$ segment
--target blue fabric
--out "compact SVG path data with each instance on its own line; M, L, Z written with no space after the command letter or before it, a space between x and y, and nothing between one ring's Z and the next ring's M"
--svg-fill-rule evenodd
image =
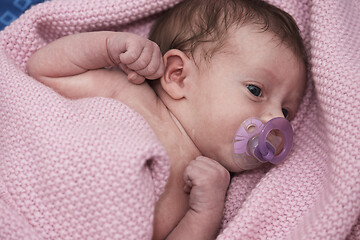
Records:
M24 12L33 5L46 1L44 0L0 0L0 30L1 30L6 26L8 25L17 18Z

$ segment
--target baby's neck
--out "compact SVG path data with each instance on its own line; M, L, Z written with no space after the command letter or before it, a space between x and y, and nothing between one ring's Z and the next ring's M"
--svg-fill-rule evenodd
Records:
M162 102L159 98L160 103L158 109L159 113L157 113L158 118L154 118L150 121L148 121L150 125L161 142L164 146L168 153L171 161L171 166L178 166L180 165L184 167L192 160L201 155L201 154L191 139L187 134L180 122Z
M160 83L160 80L149 82L150 87L153 89L157 96L157 100L156 114L153 113L151 119L149 123L161 142L162 142L168 152L170 158L179 159L179 161L186 161L186 165L190 161L201 155L200 151L198 149L192 140L186 132L180 121L176 117L171 111L171 110L167 105L167 101L168 96L163 90ZM171 160L173 165L174 160ZM154 121L153 123L150 122Z

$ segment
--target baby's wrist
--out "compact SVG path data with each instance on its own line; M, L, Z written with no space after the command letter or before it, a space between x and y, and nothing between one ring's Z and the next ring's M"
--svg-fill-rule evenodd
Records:
M198 209L196 210L192 208L191 207L188 211L188 214L192 216L190 217L196 221L203 222L212 222L215 224L220 223L221 219L223 215L224 203L219 203L219 205L215 207Z
M200 237L197 239L211 239L215 238L216 234L217 234L220 227L221 222L223 213L223 208L219 208L217 209L210 210L199 212L197 212L191 209L189 209L187 214L189 218L190 222L189 222L192 226L193 227L197 229L193 231L197 233L196 236Z

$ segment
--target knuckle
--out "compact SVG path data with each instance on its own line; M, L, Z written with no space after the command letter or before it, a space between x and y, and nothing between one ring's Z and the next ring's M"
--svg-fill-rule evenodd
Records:
M194 161L191 161L187 166L185 170L186 175L191 175L194 171L195 167L196 169L196 163L195 165Z
M160 51L160 49L159 45L154 42L151 42L153 47L156 51Z
M147 67L148 63L147 59L143 58L142 58L138 60L137 63L139 69L143 69L143 68Z
M120 59L123 64L130 64L134 62L137 58L137 56L136 52L132 51L129 51L125 52L126 53L120 55Z
M198 168L198 165L196 161L194 160L190 161L190 162L187 167L189 170L193 170Z
M210 171L212 170L208 171L208 175L207 173L205 179L206 177L207 181L212 182L216 182L221 176L218 171L215 170L214 172L214 170Z
M142 37L139 36L135 34L133 34L131 39L129 39L129 43L131 44L132 43L137 46L143 45L143 41Z
M133 51L129 52L129 61L133 62L137 60L139 56L137 52Z
M147 45L152 48L154 48L157 44L156 43L152 41L147 39Z
M220 179L224 178L225 174L223 173L225 172L219 169L215 169L213 174L214 176L214 178L219 179Z
M219 164L219 168L218 166L215 170L214 168L214 180L218 181L220 183L228 184L230 180L230 174L228 170L227 170Z
M152 64L151 64L147 67L147 71L148 75L152 75L152 74L156 73L157 69L156 66L155 66Z

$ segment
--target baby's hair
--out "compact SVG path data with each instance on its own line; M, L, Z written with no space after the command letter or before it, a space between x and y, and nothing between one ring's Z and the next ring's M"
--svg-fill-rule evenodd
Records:
M203 43L207 43L216 42L215 46L205 50L205 56L210 57L224 45L227 36L227 32L231 26L240 27L246 24L254 24L259 27L259 31L269 31L273 33L280 39L281 43L286 43L300 59L307 63L306 52L298 27L294 19L287 13L280 9L261 0L185 0L163 14L159 18L153 26L148 37L159 45L163 55L170 49L178 49L184 52L193 55L196 48Z

